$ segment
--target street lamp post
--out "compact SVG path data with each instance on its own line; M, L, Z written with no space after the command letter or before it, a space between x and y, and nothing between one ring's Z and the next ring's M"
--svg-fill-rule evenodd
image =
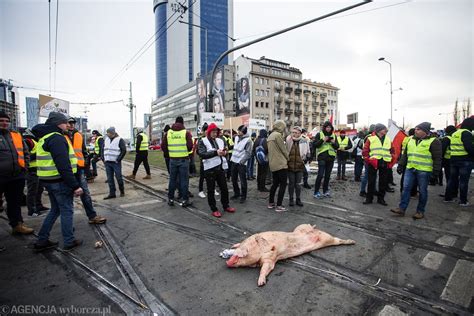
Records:
M448 112L444 113L440 113L437 115L446 115L446 119L445 123L446 123L445 127L449 126L448 125L448 116L451 114L453 114L453 112Z
M208 69L208 29L205 27L198 25L179 20L179 23L185 24L202 29L205 31L205 75L207 75Z
M392 64L386 60L385 59L384 57L381 57L377 60L382 61L388 63L390 68L390 120L392 120L393 112L393 96L392 79Z

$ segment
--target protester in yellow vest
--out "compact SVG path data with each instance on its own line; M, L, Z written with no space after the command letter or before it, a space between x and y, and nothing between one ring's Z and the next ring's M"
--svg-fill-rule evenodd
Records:
M438 182L438 183L441 187L443 184L443 169L444 171L444 175L446 179L446 184L448 183L450 176L450 168L451 152L450 148L451 138L452 134L457 131L456 130L455 126L451 125L450 125L445 128L445 136L441 139L442 149L442 169L439 175Z
M373 198L374 198L377 179L377 172L379 177L379 185L378 190L377 203L386 206L387 204L384 199L386 189L388 185L388 164L391 163L393 150L391 140L387 135L388 130L386 126L380 123L375 125L374 131L375 135L368 137L364 145L362 156L367 163L368 173L368 188L365 201L362 204L369 204L373 203Z
M21 214L21 202L23 198L23 192L25 184L25 179L26 169L28 165L29 156L27 148L20 133L10 130L10 118L8 114L2 111L0 114L0 190L5 196L7 204L7 214L11 228L12 226L12 233L27 234L33 233L33 230L25 225Z
M64 246L64 250L70 250L82 244L82 241L74 238L73 215L73 197L82 195L83 191L78 180L75 175L77 171L77 160L71 143L67 141L63 134L67 129L67 120L66 116L58 112L51 112L45 124L39 124L32 128L33 134L38 138L38 142L35 148L37 163L37 174L47 190L50 200L51 208L43 223L38 235L38 239L34 246L35 251L41 251L49 248L56 247L58 243L49 240L50 231L58 217L61 216L61 231L63 236Z
M342 180L346 181L348 179L345 177L346 165L347 159L349 158L349 154L348 150L349 150L353 147L351 140L346 135L346 133L343 129L338 137L337 135L337 139L339 146L337 150L337 161L338 165L337 172L337 176L336 180Z
M168 205L173 206L174 204L175 196L175 191L179 184L179 194L182 200L181 206L186 207L192 204L189 200L189 193L188 189L189 183L189 153L193 147L193 142L191 133L186 131L183 117L178 116L171 128L164 136L162 142L162 147L165 157L169 155L170 161L170 174L168 190Z
M400 169L405 168L405 174L404 185L401 200L398 208L391 209L392 212L402 216L404 216L410 201L410 193L416 177L419 189L419 198L416 212L413 216L414 219L420 219L424 218L425 210L428 199L428 187L431 176L437 177L441 170L442 152L441 142L437 138L430 135L431 123L427 122L419 123L415 128L415 135L408 143L402 155L397 168Z
M340 147L336 136L334 133L334 126L327 120L323 125L321 131L317 133L312 143L313 153L316 157L318 162L318 174L315 182L314 195L315 198L320 199L324 197L331 197L329 190L329 183L331 172L333 168L336 155L336 150ZM319 190L324 176L323 189L323 194L320 193Z
M459 204L461 207L465 207L469 206L468 195L468 189L469 181L474 164L474 137L472 133L474 129L474 116L465 119L458 130L452 134L451 138L450 147L451 154L450 161L450 178L446 190L444 201L447 202L453 202L453 200L457 195L458 188L460 197Z
M142 162L143 162L145 169L147 175L142 179L151 179L151 174L148 160L149 140L148 135L142 130L138 130L135 142L135 149L136 153L135 158L133 171L131 175L126 177L130 179L135 179L138 169Z
M68 120L67 131L65 136L72 145L75 155L77 159L77 171L76 176L81 187L84 193L81 196L81 200L84 209L89 220L89 224L102 224L106 222L106 218L98 215L95 210L93 205L92 200L84 172L85 168L85 159L88 155L84 140L82 135L75 127L76 121L72 116Z

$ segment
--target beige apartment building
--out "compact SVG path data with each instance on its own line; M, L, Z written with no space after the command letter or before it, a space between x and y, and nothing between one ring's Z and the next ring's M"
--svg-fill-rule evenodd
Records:
M295 126L301 126L309 130L320 127L332 114L335 125L338 120L337 110L338 106L337 102L338 88L326 83L318 83L310 80L302 79L302 73L298 68L292 67L287 63L262 57L258 60L240 56L235 62L236 81L245 77L249 78L251 96L250 101L252 118L265 120L269 129L277 118L285 121L288 127Z

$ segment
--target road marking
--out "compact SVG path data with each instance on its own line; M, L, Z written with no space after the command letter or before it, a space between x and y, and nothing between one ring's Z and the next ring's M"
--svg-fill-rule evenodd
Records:
M408 314L403 312L397 307L393 305L385 305L383 309L380 311L378 315L381 316L399 316L408 315Z
M125 204L120 205L119 207L122 208L126 208L138 206L153 204L160 203L163 201L157 200L148 200L150 201L137 202Z
M458 260L455 267L452 272L444 289L441 295L442 299L465 307L469 307L471 301L474 295L474 263L464 260Z
M445 255L438 252L432 251L431 251L427 253L427 254L423 259L420 264L428 269L437 270L440 266L445 257ZM444 235L437 240L436 243L441 245L446 246L452 247L455 243L457 238L453 236L448 235Z
M464 251L474 253L474 240L472 237L470 240L469 238L465 245L463 249Z
M459 225L467 225L469 222L471 217L471 213L465 212L461 212L457 217L454 224Z

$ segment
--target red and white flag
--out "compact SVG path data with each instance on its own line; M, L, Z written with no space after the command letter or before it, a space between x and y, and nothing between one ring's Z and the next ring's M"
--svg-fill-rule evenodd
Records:
M387 135L391 139L393 148L394 148L395 152L393 156L392 157L392 162L391 162L389 167L393 167L393 165L397 162L399 157L401 153L401 146L403 141L407 136L403 130L397 126L395 122L391 120L389 120L388 131Z

